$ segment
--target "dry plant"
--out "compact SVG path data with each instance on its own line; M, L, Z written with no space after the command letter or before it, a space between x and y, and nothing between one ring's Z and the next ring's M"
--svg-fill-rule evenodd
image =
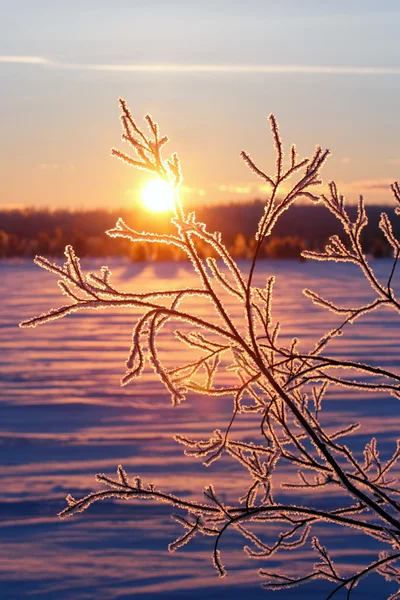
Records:
M134 157L114 149L112 154L132 166L148 171L168 182L175 190L175 204L172 222L177 230L174 236L135 231L120 219L108 235L133 241L175 245L186 253L198 276L198 287L124 294L112 285L109 268L85 276L71 245L65 248L66 261L63 268L39 256L34 262L59 277L58 285L69 300L67 304L22 323L21 327L34 327L81 310L132 307L142 311L134 330L122 386L140 376L147 359L171 396L173 406L183 401L186 393L233 396L233 415L225 431L215 430L207 441L176 435L175 440L183 445L187 456L201 459L209 466L226 452L251 474L251 483L235 506L225 505L211 485L204 490L205 503L178 498L136 478L130 479L120 465L115 479L100 473L96 479L106 487L79 500L67 496L68 505L59 515L64 518L83 511L96 501L111 498L165 501L182 511L176 518L185 532L168 547L173 552L199 534L214 537L213 560L220 577L226 574L219 549L225 532L232 527L246 538L245 551L249 557L268 559L281 549L296 549L306 543L316 524L329 523L348 530L354 528L384 544L385 549L372 563L347 577L340 574L326 549L314 535L310 540L317 559L309 572L297 577L263 568L259 570L265 589L283 589L321 577L335 584L327 599L332 598L340 589L347 588L347 599L361 578L374 571L400 584L400 518L399 488L390 473L400 456L400 440L391 458L382 463L374 437L365 447L363 461L355 457L343 440L357 429L358 424L344 425L338 430L323 426L320 418L324 395L334 386L359 390L363 394L379 390L400 398L400 376L381 367L329 357L329 343L351 323L372 310L387 306L399 312L400 306L391 285L400 250L400 242L395 238L388 216L383 212L379 226L394 252L393 266L387 282L379 282L363 251L360 236L368 221L362 196L359 201L357 219L352 223L334 182L329 185L329 195L319 195L315 189L321 182L319 173L330 152L317 147L311 159L299 159L294 144L290 150L286 167L277 121L271 113L269 120L276 153L275 175L269 175L260 169L245 151L241 156L250 168L271 189L259 222L254 253L246 277L225 247L219 233L212 233L190 213L186 213L178 196L182 178L178 157L162 158L162 149L168 140L150 116L146 116L148 135L138 126L125 102L121 99L123 138L134 152ZM274 277L269 277L263 289L252 284L260 249L281 214L299 197L323 203L342 224L347 242L333 235L323 252L303 252L305 257L322 261L355 262L377 295L373 302L351 308L338 306L307 289L303 292L316 304L339 315L341 324L321 337L309 353L299 352L296 338L288 347L279 342L279 323L273 323L271 312ZM337 489L342 499L342 507L322 509L274 501L274 482L279 465L286 463L298 468L298 483L288 482L283 487L324 492ZM185 325L185 331L174 331L180 343L198 352L196 360L165 369L157 350L157 336L166 323L172 321ZM259 444L234 439L231 425L245 413L257 413L263 442ZM183 306L192 295L207 297L217 318L206 319ZM222 303L220 285L243 309L241 320L236 323ZM230 387L217 383L218 370L232 370L238 382ZM201 258L195 245L200 240L208 245L219 258ZM395 182L391 188L400 214L400 186ZM400 598L400 590L389 597L393 600Z

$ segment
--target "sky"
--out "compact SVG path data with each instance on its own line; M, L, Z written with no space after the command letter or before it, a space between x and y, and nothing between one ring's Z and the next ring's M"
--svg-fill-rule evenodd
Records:
M199 203L238 201L264 197L263 185L240 159L240 150L246 150L263 170L273 171L274 159L267 118L271 111L276 115L287 150L294 141L301 155L309 156L317 144L330 149L333 154L323 174L324 184L333 178L351 203L363 192L368 203L390 202L389 183L400 178L400 45L398 41L400 10L399 0L337 0L328 3L317 0L240 0L188 1L150 0L12 0L0 0L0 72L1 76L0 113L0 207L38 207L84 209L99 207L135 207L140 190L150 177L123 164L110 156L112 146L128 151L120 137L118 97L125 98L138 122L149 112L171 140L164 152L178 152L184 175L183 197Z

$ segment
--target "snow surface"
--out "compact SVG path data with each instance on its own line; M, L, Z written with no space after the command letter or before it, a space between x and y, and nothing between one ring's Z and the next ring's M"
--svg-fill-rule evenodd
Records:
M211 538L198 538L174 554L168 554L167 545L180 533L180 527L169 517L174 510L165 505L134 502L99 502L84 513L62 522L55 515L66 506L64 498L69 493L78 498L99 487L93 476L100 471L112 475L120 462L131 477L137 475L166 491L201 500L204 486L213 482L218 493L229 502L241 496L249 479L239 466L227 457L208 468L184 456L182 448L171 439L174 433L189 434L206 440L215 427L226 427L231 410L231 399L195 397L173 409L168 395L150 368L139 380L124 388L119 387L135 321L134 311L125 309L76 314L35 329L18 329L18 322L65 303L54 277L26 261L0 261L0 330L1 342L0 369L0 486L0 598L7 600L30 598L72 600L219 598L324 599L331 587L324 581L290 591L264 592L256 571L267 564L249 560L242 551L243 541L237 534L228 533L222 546L222 558L229 575L220 581L211 562ZM322 333L338 323L338 318L317 307L300 293L303 286L319 292L331 301L353 306L375 296L355 266L293 261L260 262L255 282L262 286L270 273L278 275L272 316L282 322L282 338L288 341L295 335L302 340L300 349L310 348ZM398 435L400 403L384 393L362 396L337 388L325 400L325 422L336 424L361 420L362 428L352 438L352 449L359 453L372 435L376 435L382 455L390 457ZM392 310L382 308L348 328L345 335L335 340L331 354L372 362L387 368L399 368L397 340L400 331L398 315ZM181 263L137 264L108 261L114 279L124 291L193 285L197 281L189 266ZM367 565L374 557L379 545L354 532L347 536L343 531L325 526L317 530L322 542L330 548L338 566ZM268 565L283 565L287 573L301 573L314 557L309 546L281 555ZM374 575L363 581L354 592L354 599L384 600L394 588ZM168 330L161 334L160 355L168 365L178 365L184 351ZM238 436L250 439L254 434L255 418L247 418L234 430ZM383 282L391 268L390 260L373 263ZM200 297L190 302L205 317L210 307ZM84 271L97 269L106 261L82 260ZM233 296L225 299L233 317L237 312ZM321 501L332 508L336 501L334 495ZM245 273L248 263L240 263Z

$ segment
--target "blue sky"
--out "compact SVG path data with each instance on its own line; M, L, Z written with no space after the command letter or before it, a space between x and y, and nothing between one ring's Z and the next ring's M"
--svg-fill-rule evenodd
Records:
M138 119L149 111L172 140L166 149L177 150L183 162L185 193L200 202L239 200L263 195L260 184L240 161L239 152L244 148L264 167L274 164L266 116L275 112L286 144L296 142L301 153L309 154L318 142L334 151L323 179L335 179L352 202L361 191L370 202L389 201L388 182L400 178L400 126L398 112L400 93L400 46L397 41L400 22L400 3L393 0L377 1L337 0L333 2L282 0L278 2L263 1L165 2L110 1L16 0L11 3L0 0L0 69L1 75L0 120L2 135L0 191L0 206L53 206L87 207L132 204L146 177L108 157L110 147L120 145L117 98L123 96Z

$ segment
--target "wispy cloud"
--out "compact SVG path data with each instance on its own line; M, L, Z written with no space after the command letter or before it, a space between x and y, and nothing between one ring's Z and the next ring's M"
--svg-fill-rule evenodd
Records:
M238 186L240 185L219 185L218 187L218 191L227 193L240 194L249 194L252 190L252 186L250 185Z
M124 65L94 64L92 65L68 65L68 68L79 68L98 71L139 72L213 73L237 73L250 74L254 73L279 74L341 74L364 75L400 75L400 67L356 67L322 66L284 65L212 65L208 64L198 65L184 65L176 64L154 65Z
M342 181L338 181L337 184L339 191L343 193L355 193L357 194L370 191L384 191L391 194L390 186L393 182L393 179L365 179L361 180L356 180L344 182Z
M354 75L400 75L400 67L352 66L328 66L294 65L216 64L127 64L67 63L54 61L44 57L32 56L0 56L0 63L28 64L63 69L84 70L108 72L175 73L210 73L263 74L304 74L317 75L321 74Z
M361 187L368 190L385 190L390 191L390 186L394 181L391 179L380 179L376 180L365 180L357 181L353 182L353 187Z
M12 56L0 56L0 63L15 63L22 64L43 65L48 65L52 64L51 61L45 58L36 56L16 56L10 55Z
M180 188L183 193L191 194L189 195L205 196L206 192L205 190L201 188L197 188L186 186L185 187L184 185Z

